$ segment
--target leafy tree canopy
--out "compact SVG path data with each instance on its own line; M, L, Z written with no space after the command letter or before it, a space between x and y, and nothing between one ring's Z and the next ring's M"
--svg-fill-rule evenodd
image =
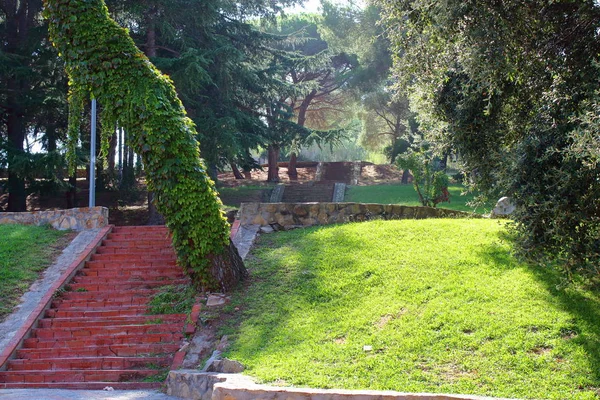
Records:
M377 1L382 7L388 35L394 47L394 64L399 88L409 95L412 106L418 113L421 125L439 145L455 149L464 158L466 170L478 187L490 196L510 195L518 207L515 217L525 253L558 259L567 271L581 271L597 276L600 257L600 185L597 179L599 171L596 161L600 150L597 139L597 116L600 82L598 76L600 5L594 1L460 1L406 0L391 2Z

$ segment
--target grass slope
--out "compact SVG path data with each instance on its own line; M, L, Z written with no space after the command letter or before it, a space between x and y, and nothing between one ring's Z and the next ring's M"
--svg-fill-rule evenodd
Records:
M247 263L252 273L252 281L246 292L234 299L230 308L239 307L238 317L222 331L233 336L232 345L226 356L240 361L248 367L247 372L261 381L284 385L331 388L395 390L399 391L474 394L505 397L556 399L600 399L600 295L575 287L558 290L559 279L550 271L536 270L518 262L510 255L511 247L502 222L488 220L432 220L377 221L298 230L262 236Z
M68 243L68 233L64 231L57 231L50 228L44 227L17 225L0 225L0 321L6 317L18 303L20 297L38 277L40 272L50 266L55 257Z
M372 203L385 204L399 204L411 206L420 206L419 198L412 184L405 185L399 184L385 184L383 185L359 186L350 186L346 194L345 201L350 202ZM448 188L450 195L450 203L441 203L437 205L438 207L461 211L484 213L491 211L491 207L481 207L475 208L467 205L467 203L473 200L474 196L472 193L465 195L460 195L464 190L464 186L457 184L451 184Z

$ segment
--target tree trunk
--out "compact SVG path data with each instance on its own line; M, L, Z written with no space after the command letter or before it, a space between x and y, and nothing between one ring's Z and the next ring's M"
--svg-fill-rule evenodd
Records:
M247 278L248 276L248 272L241 258L237 249L230 239L228 248L220 255L212 257L210 271L211 276L216 279L219 283L221 291L227 292L235 288L239 282Z
M57 150L57 143L56 126L53 124L49 124L46 128L47 152L53 152Z
M243 173L245 179L250 180L252 179L252 176L250 171L248 171L244 170Z
M209 176L213 182L217 183L218 181L218 169L216 164L210 164L208 167L208 171L207 171Z
M165 220L163 215L159 213L156 207L154 200L154 192L148 191L148 214L149 214L148 218L147 225L165 225Z
M288 173L289 179L295 181L298 179L297 166L297 156L295 152L291 152L290 159L288 165Z
M107 173L109 182L114 185L116 175L115 164L115 159L117 143L117 134L114 130L109 141L108 156L108 164Z
M96 172L95 189L97 193L104 190L106 186L106 174L104 168L104 159L105 155L101 157L102 135L102 130L98 128L96 136Z
M22 121L22 116L18 111L19 107L10 100L7 122L8 150L9 157L8 168L8 194L9 192L7 212L21 212L26 211L26 196L25 181L20 172L15 169L14 165L18 164L19 159L25 156L23 145L25 136L25 130ZM18 86L18 82L9 82L9 87L14 86Z
M233 172L235 179L245 179L235 164L236 163L230 162L230 166Z
M447 164L449 155L446 151L440 160L439 165L440 170L446 172L447 168Z
M267 182L272 182L277 183L280 181L279 174L279 169L278 165L280 149L280 145L272 144L268 146L268 173Z
M303 127L305 126L306 118L306 114L311 102L317 94L317 90L313 89L303 100L300 105L298 109L298 115L297 124ZM288 167L288 175L291 180L297 180L298 176L297 169L297 156L296 152L292 152L290 156Z
M146 38L145 51L146 57L153 58L157 56L156 37L156 25L154 21L156 16L156 7L152 7L148 9L145 15L145 19L147 27Z
M123 151L123 159L122 178L120 188L123 190L127 190L131 189L134 185L135 177L134 165L133 160L134 153L132 148L128 144L128 134L125 130L123 137L124 148Z
M69 189L66 194L67 206L67 208L73 208L77 207L76 189L76 185L77 181L76 176L76 172L70 177L69 178Z
M406 170L403 170L401 181L402 184L408 184L408 180L411 175L408 169L404 169Z
M118 165L119 169L118 174L118 184L119 188L122 183L123 177L123 135L124 135L122 127L118 128Z

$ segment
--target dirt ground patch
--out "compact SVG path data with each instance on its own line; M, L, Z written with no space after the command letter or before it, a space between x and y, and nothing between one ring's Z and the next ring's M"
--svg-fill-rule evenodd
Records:
M402 178L402 171L392 165L376 165L372 164L363 166L361 176L358 185L364 186L378 184L393 183L400 182Z
M218 185L224 187L234 187L248 185L267 185L267 169L265 168L262 170L256 170L251 172L252 179L235 179L235 178L232 172L223 172L218 174ZM297 168L298 176L298 182L304 182L314 180L316 173L316 167L307 167L303 168ZM287 167L280 167L279 170L280 183L287 184L293 182L289 179Z

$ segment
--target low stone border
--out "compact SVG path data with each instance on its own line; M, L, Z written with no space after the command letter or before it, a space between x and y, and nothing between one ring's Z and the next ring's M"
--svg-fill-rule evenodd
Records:
M336 203L341 202L343 202L345 197L346 185L345 183L337 182L334 184L334 188L332 202Z
M285 185L283 184L277 184L272 190L269 202L272 203L278 203L282 200L285 189Z
M188 321L186 321L184 328L184 334L188 336L192 336L196 333L197 329L197 325L202 307L201 303L196 302L192 308L189 317ZM183 364L189 348L189 345L184 345L181 349L177 351L173 358L170 369L173 370L179 369Z
M355 222L381 219L385 220L402 219L449 218L483 218L478 214L439 208L386 204L338 203L242 203L239 213L239 217L241 226L255 225L262 226L270 226L284 230L316 225L324 225L349 222Z
M60 277L49 288L39 303L11 340L0 354L0 370L5 370L7 361L14 357L17 349L20 348L24 340L30 336L31 330L44 313L50 306L56 291L63 287L84 265L111 230L113 225L104 227L69 266Z
M168 395L181 397L185 399L204 400L329 400L462 400L490 400L494 398L466 395L415 393L405 393L390 391L356 390L320 389L281 387L276 387L256 384L252 379L247 376L236 374L231 374L198 372L197 370L177 370L169 373L166 383Z
M58 230L73 230L77 231L100 228L107 226L108 222L108 209L104 207L95 207L91 208L77 208L62 210L39 211L29 212L8 212L0 213L0 224L48 225Z

